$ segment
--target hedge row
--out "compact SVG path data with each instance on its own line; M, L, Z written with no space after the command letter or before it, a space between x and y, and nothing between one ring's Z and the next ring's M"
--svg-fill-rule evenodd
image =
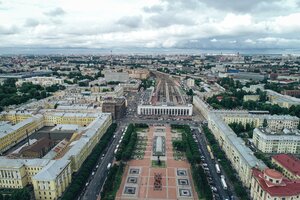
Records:
M183 130L182 135L182 144L178 144L174 143L172 144L178 145L176 150L181 150L177 148L179 146L181 147L185 145L185 150L187 158L191 165L191 168L193 180L197 191L200 198L211 199L212 199L212 192L208 182L203 168L201 167L200 162L201 162L200 155L197 144L192 136L190 127L187 125L171 125L171 128Z
M19 199L25 200L29 200L31 199L30 194L27 188L22 188L24 189L4 189L0 190L0 200L21 200Z
M114 200L117 192L120 186L122 180L122 176L124 171L124 165L121 161L119 165L115 164L114 165L110 170L105 183L103 187L103 189L101 193L101 199L106 200Z
M131 157L135 147L137 139L137 134L135 130L136 129L135 125L131 124L129 124L126 132L121 142L118 150L115 157L117 161L121 160L124 161L128 161Z
M105 134L102 137L99 142L94 148L91 153L84 162L84 163L81 167L78 172L74 177L73 175L72 181L65 193L63 194L62 199L63 200L71 200L75 199L79 195L83 188L97 162L103 151L107 146L112 138L117 127L117 123L113 123L107 130Z

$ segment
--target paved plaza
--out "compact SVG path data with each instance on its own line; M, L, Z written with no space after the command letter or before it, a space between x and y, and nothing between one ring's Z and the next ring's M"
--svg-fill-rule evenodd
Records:
M198 199L197 194L194 188L190 170L190 164L186 161L178 160L174 160L173 154L171 129L170 126L149 126L147 145L144 158L141 160L133 160L129 161L124 173L121 185L117 193L116 200L143 199L187 199L185 200L194 199ZM152 160L157 161L157 156L153 156L153 146L154 144L153 139L157 136L165 137L165 156L161 156L160 160L165 163L164 167L153 166ZM159 189L155 188L155 175L161 177L160 183L162 187Z

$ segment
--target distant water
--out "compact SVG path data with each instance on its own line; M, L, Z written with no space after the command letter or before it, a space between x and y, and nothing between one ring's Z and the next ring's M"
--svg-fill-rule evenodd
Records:
M89 48L26 48L4 47L0 47L0 55L47 55L51 54L58 55L80 55L78 54L87 55L89 54L94 55L98 55L121 54L138 54L143 55L150 54L154 55L161 54L187 54L191 55L196 54L196 55L205 54L235 54L238 52L241 54L246 54L250 55L259 54L291 54L300 55L300 49L223 49L225 50L217 49L188 49L154 48L113 48L109 49Z

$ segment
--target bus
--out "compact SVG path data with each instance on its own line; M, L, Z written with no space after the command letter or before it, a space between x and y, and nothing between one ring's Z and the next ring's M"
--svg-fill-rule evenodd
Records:
M111 165L111 164L110 162L107 166L107 169L110 169Z
M218 164L215 164L216 171L219 175L220 173L220 168Z
M214 156L209 145L207 145L207 149L209 153L212 160L214 160Z
M221 182L223 189L227 190L227 186L224 175L221 175Z

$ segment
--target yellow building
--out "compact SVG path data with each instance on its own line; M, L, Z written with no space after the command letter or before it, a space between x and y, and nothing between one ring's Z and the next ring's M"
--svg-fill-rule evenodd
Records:
M0 122L0 145L2 152L8 149L22 139L36 131L44 126L54 126L60 124L66 124L79 125L76 129L76 135L69 141L64 143L62 151L53 152L53 148L43 159L13 159L4 157L0 157L0 188L23 188L29 184L33 185L35 196L37 200L51 199L51 200L59 198L71 182L71 175L79 169L108 128L112 122L112 116L108 113L84 113L46 111L43 115L39 114L28 117L24 116L19 118L18 115L11 115L9 119L5 116L1 115L1 119L6 121ZM19 123L14 125L8 119ZM51 160L55 158L57 160Z
M90 124L87 128L91 128L84 133L80 139L75 142L71 143L69 147L70 147L69 151L63 156L63 159L67 159L71 160L72 171L75 172L79 169L85 160L90 154L93 149L99 141L110 125L111 125L112 121L111 115L106 114L106 117L100 117L98 118Z
M11 159L9 160L5 158L0 158L0 187L3 188L21 188L25 187L28 183L28 179L27 179L25 166L23 162L18 159L17 160Z
M48 199L55 200L59 198L71 182L71 174L72 176L70 161L68 160L64 160L60 159L62 160L53 160L37 174L32 178L33 188L34 186L34 192L36 200L46 200Z
M91 113L75 113L57 112L48 112L44 115L45 117L45 124L48 126L54 126L58 124L76 124L82 126L86 126L92 122L97 116L97 114Z
M272 163L279 167L284 175L286 177L290 179L296 179L300 180L300 160L296 157L292 155L288 154L279 154L272 157Z
M30 135L37 130L43 127L43 116L41 115L34 115L36 116L31 116L31 117L21 121L14 125L9 124L11 123L4 122L0 122L0 153L2 153L10 148L14 145L27 137L27 135Z

